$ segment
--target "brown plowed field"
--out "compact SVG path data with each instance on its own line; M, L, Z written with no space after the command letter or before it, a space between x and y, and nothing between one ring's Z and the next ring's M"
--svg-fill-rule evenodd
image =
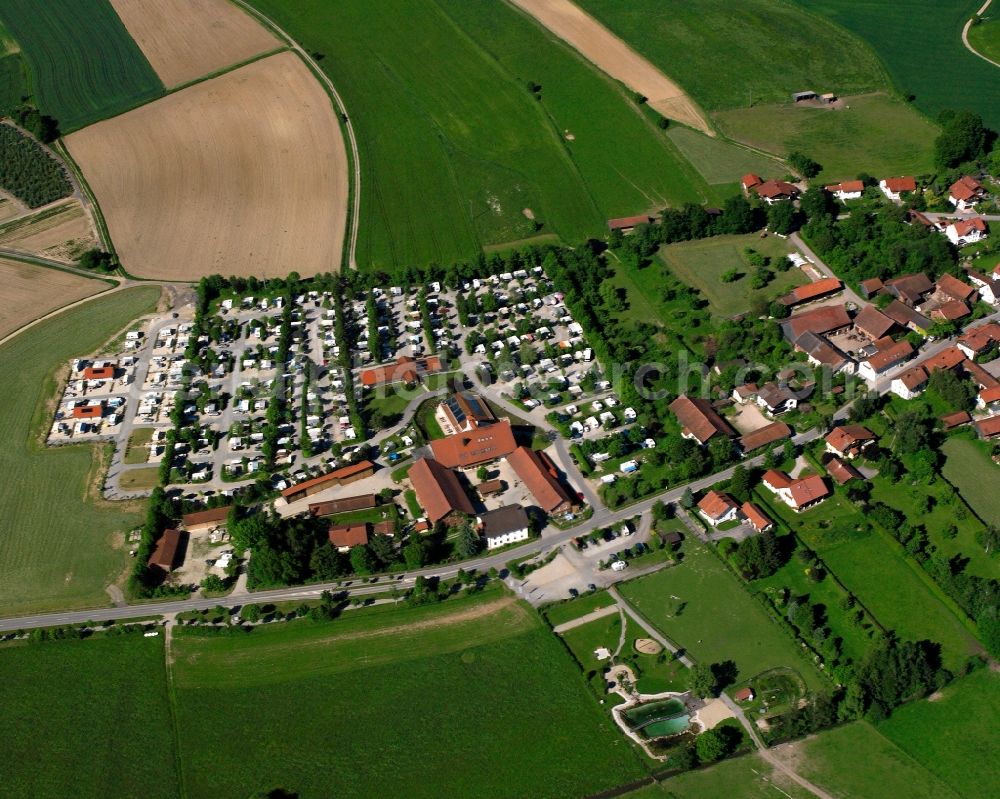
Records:
M97 239L88 214L78 200L70 199L54 203L29 215L19 217L0 224L0 247L43 256L68 263L75 263L85 251L97 246Z
M247 14L226 0L111 0L111 4L165 86L170 88L204 76L282 45L272 34Z
M0 339L28 323L56 309L110 288L108 284L98 280L81 277L54 269L32 266L0 258L0 283L3 287L0 302Z
M291 52L283 52L187 88L122 115L91 126L69 136L65 142L96 194L121 261L130 273L144 277L191 280L213 273L264 277L283 276L294 270L304 276L339 269L345 232L348 191L347 159L340 128L329 97L302 61Z
M510 0L513 4L529 14L560 38L568 43L601 70L647 98L648 105L663 115L714 136L714 132L701 110L678 85L595 19L586 13L569 0Z

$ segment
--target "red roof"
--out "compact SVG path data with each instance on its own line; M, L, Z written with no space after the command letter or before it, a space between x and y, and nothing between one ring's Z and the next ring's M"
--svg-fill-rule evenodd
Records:
M399 382L410 383L416 382L422 374L440 372L442 368L440 360L437 356L430 356L424 359L417 359L407 356L401 356L395 363L364 370L361 374L362 385L368 387Z
M791 198L797 196L799 192L798 188L792 184L781 180L771 180L756 186L754 189L759 196L766 199Z
M953 227L958 238L964 238L974 231L985 233L987 229L985 221L980 216L969 219L954 220L949 227Z
M872 305L866 305L856 316L854 320L855 327L873 339L879 339L886 335L894 326L895 322Z
M778 470L770 469L763 475L762 480L772 488L776 490L791 487L793 480L786 474Z
M749 452L779 440L790 438L793 433L792 428L784 422L777 421L746 434L739 439L739 443L744 452Z
M298 494L328 483L338 484L344 480L374 469L374 464L366 459L357 463L348 465L323 475L301 482L282 491L282 496L287 499Z
M508 463L533 496L539 507L547 513L554 513L569 509L574 503L566 490L558 480L554 468L543 460L541 454L522 445L506 457Z
M651 217L647 215L637 215L628 217L609 219L607 223L610 230L618 230L629 229L641 224L647 224L651 222Z
M735 501L727 494L710 489L698 503L698 508L710 519L714 521L721 518L730 512L737 508Z
M860 424L850 424L834 428L825 438L826 443L840 453L844 453L861 443L875 440L875 435L869 430Z
M208 524L227 522L231 506L224 506L186 514L182 518L183 525L187 528Z
M945 302L931 311L931 317L945 321L954 321L962 318L972 313L966 303L960 300L951 299Z
M829 185L825 187L825 190L832 193L838 192L852 193L864 191L864 183L860 180L855 180L851 181L846 181L836 184Z
M432 440L430 445L435 459L448 468L464 468L473 467L508 455L517 447L509 420L503 420L496 423L457 433L442 439Z
M805 285L797 287L790 292L781 300L787 305L804 302L839 291L842 287L841 281L834 277L827 277Z
M171 571L174 567L183 537L181 531L174 529L165 529L157 541L148 562L149 566L156 566L166 571Z
M947 273L940 276L937 281L937 288L952 298L958 300L967 301L977 293L977 289L952 275Z
M87 367L84 371L84 377L88 380L101 380L114 378L114 366L103 366L101 367Z
M939 417L945 430L949 430L970 422L973 419L967 411L962 410L951 413L944 414Z
M830 491L822 477L818 475L812 475L793 482L790 488L792 502L797 509L829 496Z
M914 351L912 346L906 339L892 343L886 346L867 359L867 362L871 369L877 373L884 371L900 363L908 358Z
M772 526L773 522L761 511L756 506L749 502L744 502L740 509L743 514L754 529L761 532Z
M103 403L99 403L92 405L81 405L73 407L71 414L72 418L86 419L101 418L103 415Z
M846 463L837 457L832 457L826 464L826 468L830 475L840 485L844 485L852 479L861 479L862 475L851 465Z
M882 182L888 190L894 193L905 192L911 192L916 190L916 183L914 178L910 176L886 178Z
M474 516L474 510L455 472L447 468L437 461L425 458L421 458L409 468L408 476L416 493L418 502L426 513L429 520L433 524L455 512Z
M996 415L976 422L975 426L980 437L984 438L988 438L1000 435L1000 415Z
M899 380L909 391L913 391L926 383L928 375L925 369L922 366L918 365L907 370L894 379Z
M924 367L928 373L938 369L950 370L955 368L967 360L966 355L956 346L952 346L933 356L922 361L920 365Z
M369 534L368 524L364 522L356 522L358 523L330 526L328 534L330 543L334 546L340 548L347 548L359 545L364 545L368 544Z
M970 176L963 176L949 187L949 195L959 201L967 201L971 199L978 198L983 194L983 188L980 182Z
M824 334L837 329L848 327L851 323L851 319L844 305L830 305L815 308L796 314L783 321L781 325L786 337L794 343L804 332L812 332L818 334Z
M742 177L741 184L745 190L748 190L763 183L762 177L752 173L748 173Z
M981 401L987 404L989 404L1000 401L1000 386L994 386L989 388L986 388L980 391L978 396Z
M703 444L717 435L732 436L736 433L727 422L718 414L707 400L700 398L691 398L685 395L681 395L670 404L669 408L674 413L684 430Z

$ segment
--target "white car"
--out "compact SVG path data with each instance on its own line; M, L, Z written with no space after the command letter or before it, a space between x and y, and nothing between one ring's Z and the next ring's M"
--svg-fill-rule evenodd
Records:
M612 570L617 571L623 571L628 566L627 562L622 560L617 560L611 564Z

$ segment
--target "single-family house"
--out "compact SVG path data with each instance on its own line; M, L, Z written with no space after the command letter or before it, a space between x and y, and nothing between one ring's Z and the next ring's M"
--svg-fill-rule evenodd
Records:
M966 272L971 284L978 290L979 297L984 301L993 305L1000 303L1000 279L994 274L989 275L968 268Z
M744 502L739 509L742 516L758 534L773 528L773 521L756 506L750 502Z
M844 485L852 479L863 479L861 473L852 465L847 463L837 456L832 456L825 464L826 470L838 485Z
M974 217L970 219L960 219L952 221L945 229L945 235L955 245L959 247L979 242L988 236L988 229L985 220L981 217Z
M800 191L795 185L782 180L769 180L754 187L753 191L766 203L770 205L780 202L793 200L799 195Z
M923 391L928 381L928 374L924 366L916 365L905 371L893 379L890 385L890 391L905 400L913 399Z
M860 180L853 180L825 186L825 190L833 195L839 201L844 202L854 199L860 199L864 191L864 183Z
M370 525L366 522L353 522L348 524L332 525L328 531L328 540L340 553L348 553L353 546L367 546L370 535Z
M900 177L893 177L880 180L879 184L879 188L887 198L895 202L899 202L902 198L902 194L916 191L917 188L915 179L911 176L904 176Z
M827 452L852 459L873 443L876 439L874 434L862 425L858 424L849 424L835 427L825 438Z
M981 183L973 177L966 175L961 177L949 187L949 202L958 210L962 211L974 209L976 204L986 198L987 193Z
M901 364L911 357L914 352L912 345L904 339L898 342L893 342L888 338L882 340L883 344L875 343L879 347L876 353L861 361L857 371L858 375L869 381L876 381L879 376Z
M705 495L698 503L698 513L714 527L736 519L739 507L735 501L726 493L710 490Z
M477 519L477 525L486 544L487 549L492 549L528 539L530 534L530 527L528 515L520 505L508 505L482 513Z
M798 403L798 396L786 385L780 385L774 382L770 382L760 387L757 393L757 405L771 414L779 414L796 408Z
M890 318L877 309L874 305L865 305L854 318L854 326L856 330L871 340L876 341L883 338L891 332L896 323Z
M884 290L910 307L914 307L920 303L924 297L932 292L935 288L934 284L925 273L916 273L900 276L884 282Z
M973 359L981 355L1000 342L1000 324L991 322L980 326L966 330L956 341L957 346L968 358Z
M825 500L831 494L821 475L813 475L796 479L780 471L772 469L764 474L762 481L765 486L796 512L800 512Z
M756 383L747 383L733 388L732 396L733 400L742 404L755 399L758 388Z
M719 415L708 401L702 398L692 398L682 394L672 402L669 407L677 418L682 428L682 435L686 438L696 440L700 444L704 445L712 438L719 435L727 437L735 436L735 430Z
M992 387L982 389L977 396L977 407L986 410L992 410L1000 401L1000 386L990 386Z

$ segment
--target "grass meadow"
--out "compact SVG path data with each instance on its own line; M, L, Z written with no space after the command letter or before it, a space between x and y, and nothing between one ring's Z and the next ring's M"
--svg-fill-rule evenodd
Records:
M772 235L762 240L758 235L735 236L718 236L707 239L668 245L660 249L659 257L681 281L697 289L708 302L714 315L728 318L747 311L754 291L749 287L752 269L743 258L743 250L749 246L776 263L792 252L786 240ZM774 278L760 293L771 299L809 281L801 271L793 267L784 272L774 272ZM729 283L722 282L721 276L734 268L742 276Z
M32 92L41 111L57 119L62 132L67 133L142 104L163 94L165 88L107 0L28 0L6 0L0 6L0 20L19 45L27 62Z
M844 98L847 108L839 110L797 106L790 103L766 105L716 112L714 119L724 133L731 138L762 149L782 155L795 151L806 153L822 166L818 181L836 181L853 178L863 172L879 177L898 174L921 174L933 171L933 143L940 130L931 120L899 98L882 92Z
M7 476L0 484L0 505L4 510L3 533L0 537L0 613L7 616L51 609L104 604L108 600L103 590L124 568L124 554L111 548L115 535L123 533L141 520L141 507L92 501L92 488L102 480L95 448L89 445L46 448L43 441L52 419L56 372L73 357L90 354L136 317L153 309L160 289L143 287L101 297L34 327L0 348L0 368L7 374L17 374L19 379L0 381L0 474Z
M1000 500L994 488L993 481L984 479L984 476L1000 471L1000 467L993 463L981 444L976 440L960 436L951 436L941 447L946 460L943 469L943 476L958 489L963 498L967 501L979 517L989 524L1000 526Z
M664 136L626 98L622 90L551 39L528 18L498 3L421 0L350 0L335 4L314 0L256 0L254 4L320 57L319 64L335 80L354 122L360 147L362 204L358 259L365 267L386 268L469 257L481 248L553 233L570 242L604 233L606 217L707 198L709 189ZM539 101L528 87L529 80L542 86Z
M976 671L946 687L934 698L909 704L894 711L890 718L878 726L879 732L966 799L986 799L997 796L996 764L1000 758L1000 738L996 735L1000 726L1000 674L988 667Z
M968 37L970 45L978 52L995 61L1000 62L1000 19L995 10L990 9L985 16L982 23L970 27Z
M627 795L631 799L780 799L783 795L787 799L812 799L813 795L776 770L755 753L721 762L708 768L683 773L641 790Z
M695 4L678 0L633 0L626 5L618 0L581 0L577 3L681 85L707 111L744 107L752 103L788 102L793 92L809 89L849 95L888 87L888 79L875 54L844 30L815 15L808 14L792 3L769 0L744 0L738 4L723 0L703 0Z
M877 531L863 530L864 518L845 500L838 495L798 515L776 502L769 506L808 546L819 554L829 569L860 601L885 628L894 630L902 638L914 641L928 639L941 645L943 662L946 668L958 669L967 657L980 649L978 643L951 609L942 602L932 584L931 578L918 571L919 566L909 562L895 542Z
M875 795L882 797L906 797L910 799L957 799L968 794L959 793L928 770L866 722L860 721L825 731L798 742L777 747L774 751L807 779L841 799L868 799Z
M304 797L329 795L331 783L339 796L576 796L594 793L643 775L640 760L587 689L575 663L533 610L493 590L479 597L451 600L443 606L355 612L327 624L296 623L262 628L245 637L176 637L174 677L185 789L188 797L245 796L277 786ZM264 739L257 734L262 728L272 732Z
M720 138L712 138L686 127L671 126L667 135L708 183L718 191L730 196L740 191L740 178L749 171L767 177L783 175L789 170L777 160Z
M684 544L684 559L680 565L622 584L620 592L649 621L698 662L708 664L732 660L738 665L740 683L771 668L787 667L799 673L812 691L828 686L814 667L803 659L794 640L770 618L766 610L751 598L750 594L711 551L690 537ZM679 613L674 606L683 603Z
M55 641L32 644L19 642L0 645L0 704L4 709L0 723L0 749L3 753L3 794L8 796L101 798L117 796L141 796L153 799L178 797L179 787L162 636L148 639L131 635L126 637Z
M995 129L1000 128L1000 83L996 69L965 49L961 40L961 28L982 3L971 0L911 0L905 3L891 2L859 2L855 0L794 0L797 4L808 10L825 16L868 42L883 60L897 88L906 95L913 94L916 107L933 117L943 109L971 110L981 114L987 126Z

